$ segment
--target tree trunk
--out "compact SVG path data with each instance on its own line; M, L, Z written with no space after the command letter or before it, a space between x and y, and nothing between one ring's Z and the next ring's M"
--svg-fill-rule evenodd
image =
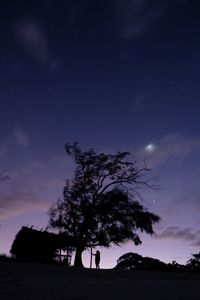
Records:
M92 248L91 246L90 257L90 270L92 267Z
M78 248L77 247L75 256L74 265L75 267L79 267L83 268L84 267L82 261L82 252L85 250L82 248Z

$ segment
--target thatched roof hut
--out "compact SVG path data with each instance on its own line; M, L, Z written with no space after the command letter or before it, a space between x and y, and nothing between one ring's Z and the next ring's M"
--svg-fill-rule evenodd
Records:
M22 227L20 231L17 234L13 243L10 251L13 256L18 260L33 261L51 261L57 256L58 252L61 252L61 249L68 250L72 250L76 246L72 238L63 233L58 234L52 233L45 231L38 231L38 230L26 227Z

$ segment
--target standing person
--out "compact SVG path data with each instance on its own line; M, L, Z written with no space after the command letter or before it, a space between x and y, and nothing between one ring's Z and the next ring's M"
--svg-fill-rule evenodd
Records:
M96 269L100 269L100 265L99 267L100 261L100 252L98 249L94 255L93 253L91 254L95 256L95 261Z
M96 269L100 269L100 265L99 267L100 261L100 252L101 251L97 250L95 255L95 259Z

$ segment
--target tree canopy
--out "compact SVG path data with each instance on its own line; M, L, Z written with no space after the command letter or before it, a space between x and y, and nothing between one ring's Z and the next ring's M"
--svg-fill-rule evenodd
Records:
M150 257L143 257L143 256L136 253L135 253L130 252L123 255L117 260L117 264L115 268L121 270L139 270L160 271L181 272L187 269L187 268L183 265L178 264L175 260L171 263L166 263L154 258Z
M192 258L187 262L187 266L189 269L197 271L197 270L200 271L200 252L196 254L192 254Z
M116 269L127 270L137 269L140 270L168 270L170 266L161 261L157 259L149 257L144 257L136 253L129 252L121 256L117 261Z
M75 261L75 266L82 266L81 254L86 248L100 246L108 247L112 244L119 244L131 240L137 245L141 243L137 230L144 231L148 234L153 234L153 224L159 221L160 217L148 211L139 203L138 198L139 194L138 189L142 186L146 186L151 187L145 178L145 174L150 170L145 166L139 169L134 160L130 160L130 154L127 152L118 152L114 154L106 154L102 153L98 154L92 149L84 152L79 147L77 143L71 145L66 143L66 153L71 156L75 163L75 170L74 179L66 183L63 193L64 197L51 207L49 212L50 218L50 226L61 229L69 236L72 236L77 242Z

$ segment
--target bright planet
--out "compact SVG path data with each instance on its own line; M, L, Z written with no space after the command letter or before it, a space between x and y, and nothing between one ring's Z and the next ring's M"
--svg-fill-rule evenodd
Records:
M151 152L154 150L155 150L155 145L153 144L148 144L145 148L146 151Z

